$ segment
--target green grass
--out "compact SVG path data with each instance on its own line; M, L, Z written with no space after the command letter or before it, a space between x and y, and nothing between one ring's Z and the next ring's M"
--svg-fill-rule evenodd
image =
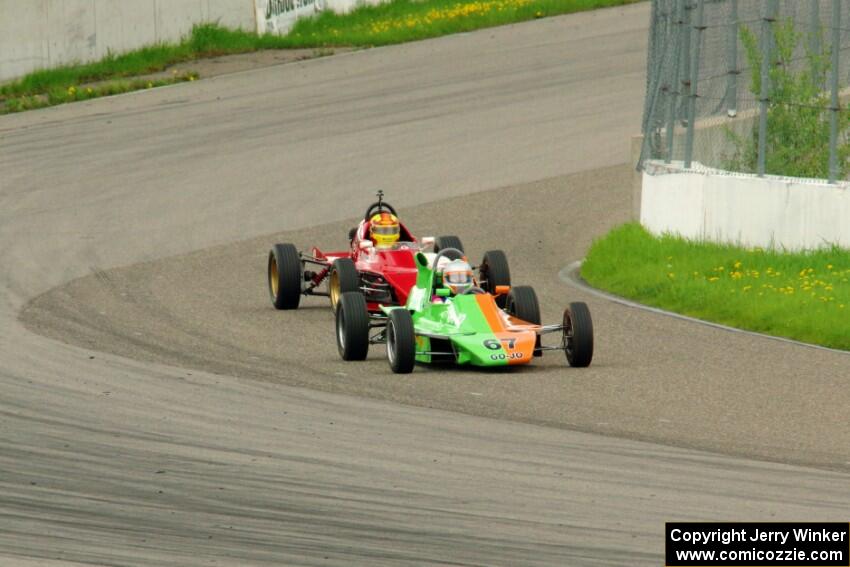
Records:
M360 7L347 14L324 12L316 17L299 20L287 36L257 34L224 28L216 24L196 25L190 34L179 43L149 46L120 55L111 54L97 62L73 65L33 72L16 81L0 86L0 114L80 100L82 96L59 96L73 87L78 93L85 90L88 99L109 94L112 87L99 85L87 91L84 85L160 72L175 64L207 57L248 52L265 49L349 47L365 47L405 42L548 16L631 3L639 0L393 0L385 4ZM123 87L146 88L147 83L122 82Z
M632 3L639 0L394 0L388 3L371 6L363 6L347 14L336 14L330 11L321 13L317 18L301 20L285 39L293 46L377 46L423 39L545 17Z
M850 351L850 251L834 248L801 253L786 253L774 250L747 249L736 246L694 242L671 236L654 237L637 223L620 226L593 244L581 269L584 279L600 289L656 307L731 326Z
M5 106L0 109L0 114L19 112L61 104L108 96L184 82L196 80L198 75L192 72L187 72L169 78L148 80L135 79L131 80L117 80L91 87L79 88L72 86L67 88L55 87L42 94L26 95L10 98L5 101Z

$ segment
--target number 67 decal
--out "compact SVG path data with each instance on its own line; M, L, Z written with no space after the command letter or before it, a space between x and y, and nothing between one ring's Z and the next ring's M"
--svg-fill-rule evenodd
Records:
M505 350L512 350L515 348L516 340L515 338L503 338L501 339L490 339L483 341L483 345L487 348L491 350L498 350L502 347L502 343L505 343Z

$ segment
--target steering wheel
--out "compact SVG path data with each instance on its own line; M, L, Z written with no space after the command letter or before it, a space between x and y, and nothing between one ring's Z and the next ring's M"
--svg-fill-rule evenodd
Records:
M487 292L483 289L477 286L472 286L462 291L460 295L473 294L473 295L482 294L486 294Z
M391 213L397 216L396 210L388 203L379 201L372 204L368 207L365 216L365 220L369 221L373 215L385 209Z

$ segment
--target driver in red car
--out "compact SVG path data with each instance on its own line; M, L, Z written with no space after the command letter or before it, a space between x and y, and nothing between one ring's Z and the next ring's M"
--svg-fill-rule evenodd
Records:
M400 235L400 225L397 217L389 212L381 212L370 218L370 237L374 243L377 249L390 249L399 241Z

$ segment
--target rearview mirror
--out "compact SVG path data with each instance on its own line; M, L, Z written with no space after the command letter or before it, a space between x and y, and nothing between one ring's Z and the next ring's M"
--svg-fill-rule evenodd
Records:
M451 296L451 292L452 291L447 288L438 288L436 291L436 295L439 297L449 297Z
M434 247L435 241L435 237L432 236L428 237L423 237L420 239L421 245L423 250L427 250L432 251Z
M508 294L511 288L511 286L507 285L499 285L495 286L495 295L504 295Z
M359 243L359 246L360 250L364 251L368 251L369 249L373 248L374 244L371 240L364 240Z

